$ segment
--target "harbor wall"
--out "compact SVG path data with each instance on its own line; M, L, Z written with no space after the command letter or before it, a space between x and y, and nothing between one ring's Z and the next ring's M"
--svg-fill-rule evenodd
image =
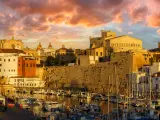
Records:
M126 85L127 75L132 67L131 61L129 60L130 58L124 55L124 59L121 59L121 61L108 62L104 63L100 63L95 65L81 66L68 66L54 67L50 67L44 68L43 78L46 82L46 87L55 89L60 88L67 86L72 87L82 87L80 88L86 87L90 90L88 91L104 93L110 90L110 92L115 93L116 91L116 86L119 86L119 90L124 92L126 88ZM125 58L128 60L124 60Z
M56 89L66 87L82 87L80 88L86 87L92 92L96 92L105 93L109 91L114 94L114 93L119 92L123 94L127 94L128 88L130 86L127 86L129 78L128 75L129 74L137 71L137 69L145 64L149 64L147 59L146 61L142 54L137 53L126 53L122 52L124 53L115 53L110 62L100 63L94 65L72 66L68 66L48 67L44 68L43 73L43 78L46 82L46 86L47 88Z

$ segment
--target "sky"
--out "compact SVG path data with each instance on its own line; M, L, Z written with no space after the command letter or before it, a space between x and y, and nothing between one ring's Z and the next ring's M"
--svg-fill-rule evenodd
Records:
M0 0L0 39L10 39L13 35L15 39L20 39L24 42L26 46L33 48L37 46L40 41L43 47L47 47L50 42L52 43L53 47L57 49L63 45L70 48L79 48L84 49L89 47L89 36L94 36L96 37L101 36L101 30L110 30L114 31L119 35L129 35L143 40L143 47L147 49L156 48L159 41L160 43L160 0Z

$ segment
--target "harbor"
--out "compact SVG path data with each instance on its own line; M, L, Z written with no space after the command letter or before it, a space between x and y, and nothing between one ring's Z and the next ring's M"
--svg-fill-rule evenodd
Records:
M14 103L7 107L11 108L18 107L26 111L32 116L30 119L51 120L157 120L159 119L160 101L156 100L152 100L152 104L148 103L148 99L127 98L123 95L119 96L110 96L93 93L83 92L76 95L71 95L66 94L67 92L63 90L61 90L56 93L56 91L52 92L52 94L47 92L30 94L31 93L17 93L13 95L6 96L6 98L13 99Z

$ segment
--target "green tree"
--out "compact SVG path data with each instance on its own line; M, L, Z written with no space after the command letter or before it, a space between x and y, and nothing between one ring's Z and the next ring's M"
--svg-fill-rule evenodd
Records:
M108 57L109 61L111 61L112 53L113 55L114 51L112 47L111 46L108 50Z
M51 56L50 57L49 55L45 61L45 66L57 66L58 64L58 60L55 58Z
M2 85L6 84L7 78L3 76L0 76L0 84Z

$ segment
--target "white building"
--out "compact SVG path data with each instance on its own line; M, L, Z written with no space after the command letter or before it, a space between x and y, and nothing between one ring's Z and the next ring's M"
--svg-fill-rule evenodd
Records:
M144 89L146 90L148 90L144 88L148 88L148 84L146 82L147 77L146 79L146 73L144 72L135 72L137 73L132 73L132 76L129 78L133 81L131 82L132 86L133 94L135 96L139 96L143 95Z
M0 49L0 76L9 77L14 76L18 76L18 57L26 54L21 50L15 49Z
M151 74L153 74L160 71L160 62L155 62L155 64L154 62L152 66L150 66L151 72Z
M36 77L29 78L17 77L10 77L8 81L8 83L14 86L14 87L23 88L40 88L44 87L45 83L44 81L40 80L40 78Z
M152 76L152 88L155 92L157 89L160 93L160 72L156 72L158 73L154 73Z

